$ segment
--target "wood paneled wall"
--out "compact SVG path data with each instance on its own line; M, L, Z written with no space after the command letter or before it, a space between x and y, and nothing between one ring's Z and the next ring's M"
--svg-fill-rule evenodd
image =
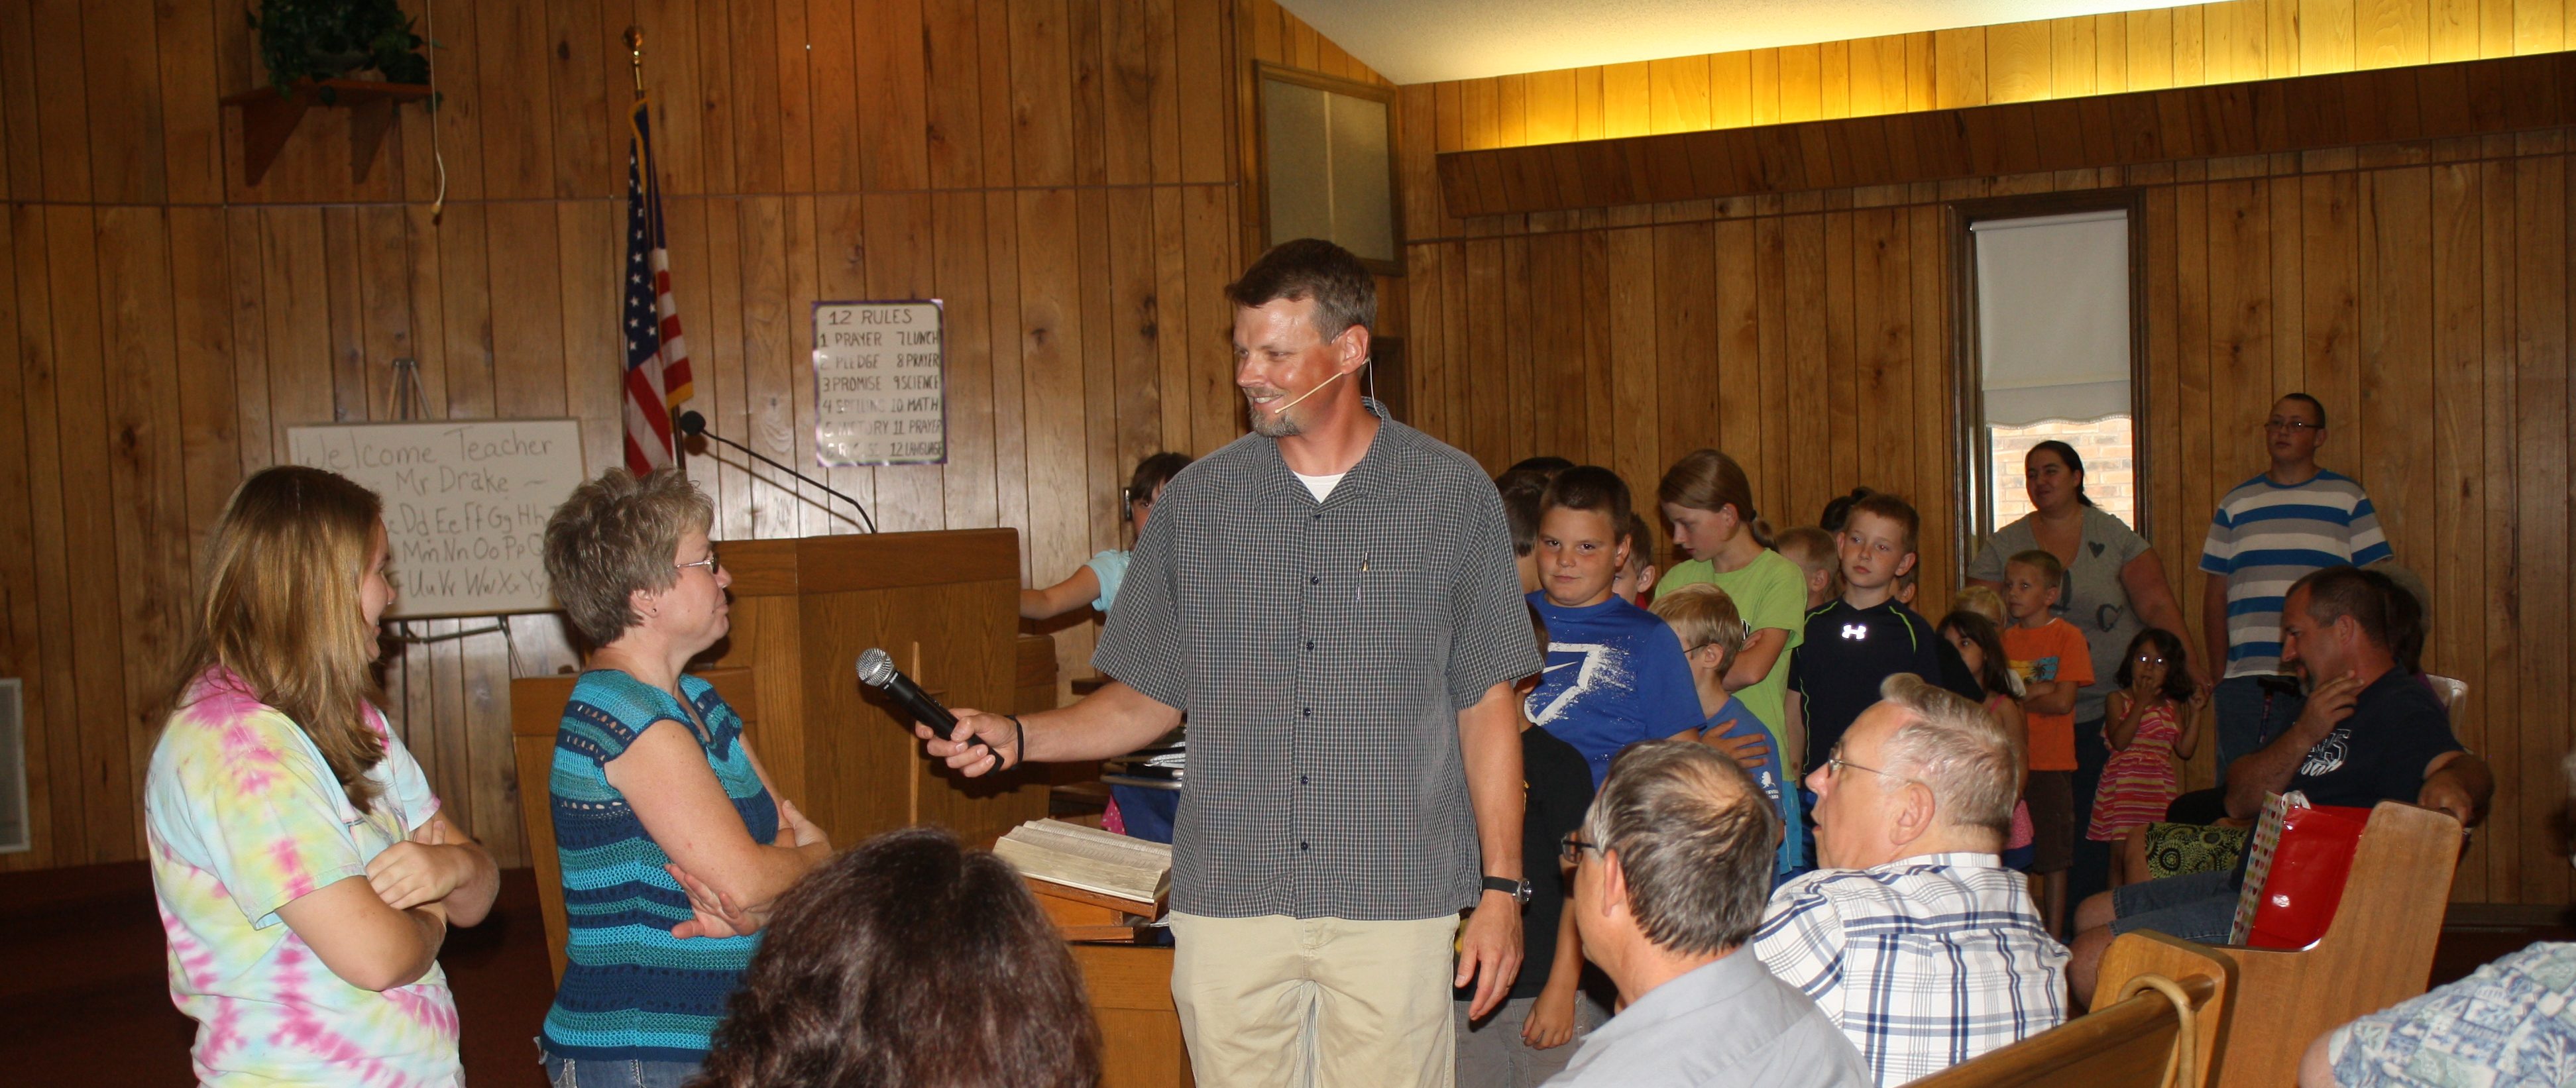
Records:
M69 865L140 857L138 788L158 725L147 714L190 594L193 548L243 474L283 459L285 428L307 422L391 418L391 360L418 358L430 416L578 417L594 471L618 460L618 282L629 72L621 29L643 25L679 303L710 427L791 464L812 464L813 384L801 374L815 299L940 297L947 304L951 435L947 466L829 472L889 530L1002 525L1021 530L1028 575L1052 582L1098 549L1124 546L1113 496L1137 458L1158 448L1205 452L1239 434L1220 288L1241 268L1236 89L1248 55L1377 80L1267 0L970 0L415 0L446 102L434 115L408 107L363 183L351 180L346 113L316 109L261 187L242 185L237 120L215 100L260 80L239 4L206 0L0 0L0 411L0 523L26 527L0 548L0 674L26 677L34 851L0 857L0 868ZM507 680L573 664L556 618L424 621L385 677L395 719L442 796L506 865L522 863L507 727ZM723 451L692 463L728 539L853 531L846 512ZM1057 632L1064 672L1086 675L1092 625Z
M37 851L0 858L26 868L139 857L136 791L156 724L143 717L191 583L191 549L241 474L279 460L287 425L388 416L391 358L420 358L431 415L577 416L594 467L615 456L615 289L627 22L646 25L680 300L711 424L792 464L810 456L811 384L797 380L806 304L816 298L938 296L951 319L952 462L944 467L833 472L889 528L1020 528L1030 577L1050 579L1121 538L1112 495L1134 458L1157 447L1202 452L1238 434L1219 291L1246 256L1235 182L1247 165L1244 66L1255 57L1378 81L1269 0L439 0L441 111L408 110L364 182L350 180L345 117L320 110L257 191L241 186L234 124L212 101L258 78L235 8L209 2L0 0L0 397L24 423L0 448L0 519L28 527L0 557L0 673L27 677ZM1678 452L1713 443L1743 458L1776 522L1806 521L1827 496L1860 481L1914 492L1927 512L1927 606L1948 599L1957 447L1949 417L1947 202L1992 195L2127 185L2146 189L2150 240L2149 532L2196 610L2191 558L2210 502L2260 465L2252 431L2276 391L2311 389L2337 417L2327 460L2372 486L2401 553L2436 589L2433 666L2474 686L2465 737L2495 760L2505 784L2455 897L2558 904L2570 891L2550 817L2569 733L2567 150L2557 135L1470 220L1447 217L1428 178L1434 151L1713 125L1936 106L2564 47L2567 19L2542 0L2240 3L1402 89L1408 276L1388 282L1386 332L1409 335L1415 421L1495 466L1543 450L1613 465L1642 487ZM431 621L387 675L396 717L441 792L508 863L519 859L505 680L571 663L553 619ZM731 538L850 530L821 498L720 457L697 465ZM1090 631L1058 632L1067 673L1083 671Z
M2166 88L2557 51L2568 47L2571 5L2564 0L2230 0L2223 2L1565 69L1427 84L1436 103L1441 150L1478 149L1781 123Z
M2326 403L2333 426L2322 460L2368 485L2400 559L2426 579L2434 599L2428 668L2471 684L2461 739L2493 762L2501 781L2493 817L2461 868L2455 900L2558 905L2570 894L2559 762L2570 749L2571 628L2567 509L2570 432L2570 132L2456 141L1472 220L1457 235L1416 237L1408 247L1415 415L1493 468L1538 452L1609 464L1643 489L1681 452L1714 444L1747 465L1762 513L1781 525L1811 522L1825 500L1858 483L1910 493L1925 514L1923 610L1945 608L1965 558L1951 545L1956 484L1965 467L1953 402L1950 203L1994 196L2137 186L2145 201L2148 351L2141 417L2144 522L2194 624L2199 610L2198 544L2217 497L2264 467L2258 427L2278 394L2305 389ZM1429 119L1431 88L1404 88L1408 121ZM2207 785L2213 757L2205 744L2190 778ZM1438 194L1417 186L1406 195L1419 206Z

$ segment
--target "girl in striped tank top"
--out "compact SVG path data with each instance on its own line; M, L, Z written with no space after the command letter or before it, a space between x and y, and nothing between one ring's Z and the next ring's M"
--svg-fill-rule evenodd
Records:
M2133 829L2165 819L2166 810L2179 792L2178 761L2189 758L2197 746L2199 690L2188 673L2183 643L2169 632L2153 627L2140 631L2127 650L2115 676L2122 689L2106 697L2105 739L2112 752L2101 779L2087 836L2096 841L2120 841Z

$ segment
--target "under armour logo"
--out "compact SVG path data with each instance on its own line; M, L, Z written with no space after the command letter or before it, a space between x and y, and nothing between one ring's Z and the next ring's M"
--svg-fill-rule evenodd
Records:
M1850 640L1861 640L1866 638L1868 629L1865 624L1843 624L1841 631L1841 637Z

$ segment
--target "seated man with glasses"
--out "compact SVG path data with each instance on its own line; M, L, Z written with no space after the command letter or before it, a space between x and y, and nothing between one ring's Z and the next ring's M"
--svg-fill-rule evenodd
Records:
M1616 756L1579 832L1565 836L1563 855L1575 867L1573 908L1584 954L1615 982L1625 1008L1589 1037L1564 1072L1547 1084L1583 1088L1856 1088L1868 1084L1867 1067L1813 1002L1773 976L1745 949L1761 915L1781 826L1776 808L1731 757L1689 741L1650 741L1629 746Z
M1881 683L1882 700L1862 713L1805 781L1814 794L1820 869L1791 880L1774 893L1753 946L1769 971L1813 998L1864 1056L1879 1086L1908 1082L2053 1027L2064 1019L2067 953L2040 920L2022 875L2002 866L1998 857L2011 819L2020 767L2004 729L1985 708L1903 672Z

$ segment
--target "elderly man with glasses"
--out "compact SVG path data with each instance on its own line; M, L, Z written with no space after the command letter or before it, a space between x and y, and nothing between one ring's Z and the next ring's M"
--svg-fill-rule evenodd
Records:
M1864 1056L1879 1086L1911 1081L2053 1027L2065 1018L2068 951L2047 932L2021 875L1999 863L2020 776L2017 755L1997 720L1983 708L1907 673L1881 684L1882 700L1863 712L1806 781L1814 793L1820 868L1775 890L1753 946L1771 972L1813 998Z

